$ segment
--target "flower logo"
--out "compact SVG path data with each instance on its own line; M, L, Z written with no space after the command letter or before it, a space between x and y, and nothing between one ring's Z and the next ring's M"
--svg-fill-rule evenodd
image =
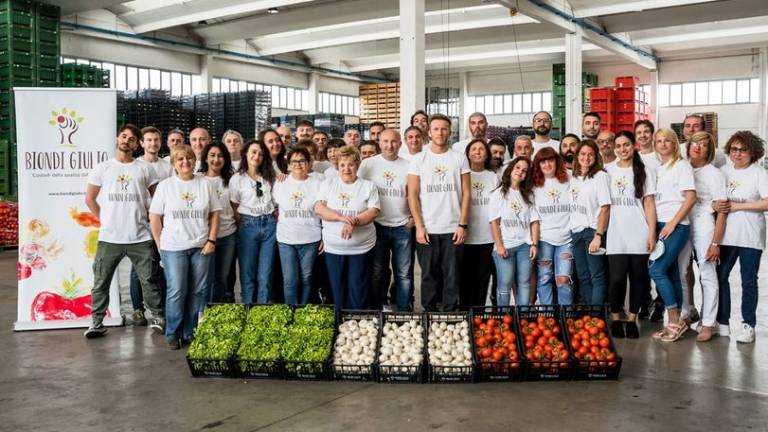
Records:
M117 181L120 183L121 189L122 191L126 191L129 184L132 179L129 175L125 174L122 174L117 177Z
M578 200L579 192L580 194L580 190L579 188L574 186L570 190L571 196L572 194L572 199L574 202Z
M622 176L615 179L614 178L613 184L617 189L620 195L624 195L625 190L627 185L628 185L628 181L626 177Z
M728 195L732 195L735 191L736 189L740 187L740 183L738 181L734 180L730 179L732 180L728 180L727 185L727 191Z
M195 194L191 192L185 192L181 194L181 199L186 202L187 208L191 208L196 198L196 194Z
M340 201L341 201L341 205L343 208L347 207L351 198L351 194L344 192L340 192L337 196Z
M438 165L434 167L433 172L438 178L440 182L444 182L445 181L445 177L448 171L448 168L444 165Z
M60 112L53 110L51 111L52 119L48 121L49 125L57 127L60 137L60 146L75 148L76 147L72 140L74 134L79 130L79 126L83 123L84 119L83 117L77 115L76 111L63 107Z
M387 187L391 187L393 182L396 178L396 174L394 172L390 171L384 171L383 176L385 180L386 184Z
M520 219L520 214L523 208L519 201L515 200L510 202L510 209L514 212L515 216L519 221Z
M294 208L300 208L304 197L306 197L304 193L300 191L295 191L297 192L292 193L290 197L294 202Z
M561 197L561 192L556 189L552 188L548 190L547 189L546 195L550 197L552 199L552 203L554 204L559 203L560 195Z
M475 182L472 184L472 188L477 194L477 198L482 198L482 195L486 186L485 183L481 182L477 181L479 182Z

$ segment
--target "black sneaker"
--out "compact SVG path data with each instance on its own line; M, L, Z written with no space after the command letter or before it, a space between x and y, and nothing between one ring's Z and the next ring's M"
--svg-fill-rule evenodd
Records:
M170 350L178 350L182 347L181 346L179 339L170 339L166 341Z
M635 339L639 338L639 329L635 321L629 321L625 323L625 334L627 338L630 338Z
M650 318L649 318L651 322L660 322L663 320L664 312L664 307L656 302L653 307L652 313L650 314Z
M100 323L96 325L92 325L84 332L84 336L89 339L98 338L104 336L107 332L107 328L102 324L104 323Z
M611 322L611 335L615 338L624 338L625 336L624 322L622 321L616 320Z

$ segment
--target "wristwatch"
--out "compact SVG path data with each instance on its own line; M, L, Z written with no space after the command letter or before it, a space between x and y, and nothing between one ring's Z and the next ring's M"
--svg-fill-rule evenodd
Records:
M216 241L215 240L207 239L206 243L211 243L215 246L216 245Z
M464 230L468 230L468 224L458 224L458 226L464 229Z

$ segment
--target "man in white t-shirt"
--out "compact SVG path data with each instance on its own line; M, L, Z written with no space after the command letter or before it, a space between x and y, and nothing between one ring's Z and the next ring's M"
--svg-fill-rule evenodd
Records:
M427 311L437 311L438 291L442 281L442 302L444 311L452 311L458 307L459 285L460 277L458 270L461 260L462 248L468 228L468 216L470 204L470 171L467 159L463 153L450 151L448 142L451 126L450 118L440 114L435 114L429 120L429 130L432 146L415 155L410 164L408 174L408 197L409 205L416 227L416 251L422 271L421 297L422 307Z
M346 130L343 136L343 140L346 145L352 146L357 149L361 142L362 138L360 133L357 129L351 128Z
M550 134L552 126L552 116L546 111L540 111L535 113L532 120L532 126L535 136L533 140L532 139L533 152L529 157L532 159L535 154L541 149L545 147L549 147L558 152L560 145L557 140L551 139Z
M309 120L305 119L298 122L296 129L296 138L297 142L303 139L310 139L311 141L313 135L315 131L314 128L314 124Z
M286 149L292 144L292 133L291 129L286 126L280 126L274 130L278 133L278 134L283 144Z
M189 135L189 139L190 145L196 157L195 173L197 172L200 166L202 154L204 147L211 142L210 134L206 129L202 128L196 128L191 131Z
M600 151L600 155L604 166L610 163L612 163L617 159L614 148L615 135L612 131L608 130L604 130L599 133L596 142Z
M390 264L393 271L396 290L392 300L396 302L398 311L409 311L413 284L413 242L412 238L413 222L408 205L407 188L409 162L398 156L401 140L399 132L393 129L386 129L378 135L381 153L362 162L358 172L359 177L373 182L378 190L381 207L379 215L375 218L376 240L372 279L374 292L372 305L378 308L389 309L388 293L390 284Z
M368 140L378 142L380 138L380 134L387 128L381 121L373 121L369 126L369 136Z
M502 140L498 138L494 138L488 141L488 146L490 154L490 169L492 171L500 176L505 164L505 157L508 153L508 149L506 143Z
M597 137L601 129L601 119L598 113L593 112L589 112L584 114L582 120L582 139L590 139L595 140Z
M528 158L532 160L534 151L533 150L533 141L529 136L525 135L520 135L515 138L513 153L514 158L520 157L524 157ZM558 143L558 149L555 150L559 152L559 142L555 141L555 143Z
M471 141L477 139L481 139L487 141L486 135L488 127L488 122L486 116L480 112L474 112L469 116L468 127L470 137L466 139L458 141L451 146L451 149L465 155L465 150Z
M94 264L94 284L92 290L92 323L84 334L87 339L103 336L107 331L102 322L109 304L109 290L115 270L123 257L127 256L137 271L143 292L144 302L152 314L151 328L161 334L165 331L162 304L162 293L157 283L159 268L159 256L150 232L148 218L148 207L150 198L158 182L154 170L148 164L135 160L132 155L142 137L140 130L132 125L125 125L120 129L116 140L117 148L115 157L98 165L89 175L85 201L92 214L100 219L99 239Z

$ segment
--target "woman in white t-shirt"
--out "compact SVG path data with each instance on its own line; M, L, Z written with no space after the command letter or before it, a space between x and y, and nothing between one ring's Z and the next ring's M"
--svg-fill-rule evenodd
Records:
M656 195L657 227L658 237L663 243L664 253L650 262L650 275L663 299L668 316L667 327L654 334L654 338L672 343L682 337L688 327L681 317L680 310L683 300L681 278L677 264L679 255L685 245L689 241L690 231L688 214L696 202L696 193L693 170L689 162L682 159L676 133L670 129L659 129L654 136L655 149L661 163L656 172Z
M159 249L167 283L167 294L165 310L166 320L165 337L170 349L179 349L181 344L192 340L197 323L199 311L203 309L208 299L204 298L210 265L215 249L219 227L219 213L222 208L221 203L213 186L201 176L194 176L195 155L191 147L178 144L171 153L171 160L176 174L161 182L158 186L149 209L150 225L153 238Z
M553 304L554 285L557 287L557 304L568 305L573 301L572 267L573 255L569 225L571 209L570 178L563 160L557 152L549 147L544 147L536 153L533 162L534 203L540 218L540 243L537 261L537 282L538 302L543 305Z
M222 143L209 143L203 150L201 160L201 166L200 170L205 179L212 184L222 205L222 209L219 214L219 229L217 234L215 258L211 260L207 290L206 301L216 303L224 302L227 292L229 274L234 265L237 242L237 228L234 218L234 212L230 203L229 182L233 174L229 149Z
M582 303L589 305L603 305L605 301L606 287L606 260L602 248L610 214L611 201L608 175L603 169L603 165L597 144L592 140L583 140L578 146L574 160L573 171L570 187L572 206L570 225L574 258Z
M331 166L324 171L323 174L326 179L337 178L339 175L337 154L338 150L346 145L342 139L334 138L328 141L327 152L328 161L331 163Z
M249 140L243 148L240 170L229 181L230 198L238 228L238 255L240 270L240 280L243 304L255 303L262 304L268 303L272 289L276 250L276 218L272 192L276 177L267 147L263 142L256 140Z
M316 197L323 183L310 174L311 155L306 148L298 147L289 151L288 156L290 174L284 181L276 183L274 189L274 198L278 208L277 239L284 285L284 296L286 304L305 304L309 302L314 291L313 282L313 269L318 253L322 251L321 230L320 220L313 210Z
M243 139L241 133L231 129L226 131L225 131L222 137L222 141L229 153L233 173L239 170L242 154Z
M273 129L266 129L259 132L257 140L264 143L268 150L268 155L271 160L274 171L279 175L283 175L288 173L288 168L286 158L287 149L277 131Z
M507 165L502 175L501 185L491 193L489 215L491 231L495 246L492 254L497 274L496 299L498 306L510 306L512 286L516 285L515 304L519 306L530 304L530 285L532 262L536 258L539 244L539 216L533 202L530 161L527 157L517 157Z
M471 197L468 221L469 228L465 239L460 271L460 285L459 306L460 310L468 310L473 306L484 306L487 295L493 263L492 254L494 242L489 223L489 209L491 191L496 189L499 182L497 174L490 170L490 150L483 139L474 139L465 147L465 154L470 164Z
M715 139L709 132L701 131L694 134L686 145L686 152L688 159L694 170L694 178L696 187L697 201L690 213L691 225L691 239L681 255L687 265L692 249L698 266L702 291L701 318L699 324L697 341L703 342L710 341L715 331L719 290L717 280L716 265L720 256L720 247L726 227L726 214L714 212L713 203L726 201L725 178L719 169L713 165L716 151ZM693 286L684 286L688 294L689 302L693 302ZM687 285L687 278L681 278L683 284ZM678 266L681 272L686 267Z
M325 181L316 197L315 212L323 220L322 235L330 284L332 289L336 309L364 309L368 307L369 301L368 296L371 291L371 275L376 237L373 221L379 213L380 207L378 191L374 183L357 177L357 172L362 158L353 146L344 146L336 151L340 176Z
M757 278L766 237L766 224L764 212L768 211L768 176L763 168L756 162L764 156L765 141L748 131L739 131L726 142L725 151L729 156L732 164L727 164L721 169L726 179L726 190L728 201L717 206L717 211L728 213L725 232L720 249L720 263L717 268L719 290L719 299L717 319L718 325L717 333L724 336L730 335L729 321L731 313L729 277L737 258L740 264L741 274L741 309L742 323L736 341L743 343L753 343L755 339L756 311L758 298L758 289Z
M606 249L609 271L608 297L610 305L611 321L611 332L615 338L639 338L639 330L637 322L639 309L650 301L650 280L648 272L648 257L656 242L655 170L644 165L640 153L635 150L635 135L628 131L621 131L615 136L614 149L617 156L616 162L605 167L610 179L611 206L611 221L607 228ZM626 322L621 322L621 316L626 300L628 279L629 281L629 309Z

